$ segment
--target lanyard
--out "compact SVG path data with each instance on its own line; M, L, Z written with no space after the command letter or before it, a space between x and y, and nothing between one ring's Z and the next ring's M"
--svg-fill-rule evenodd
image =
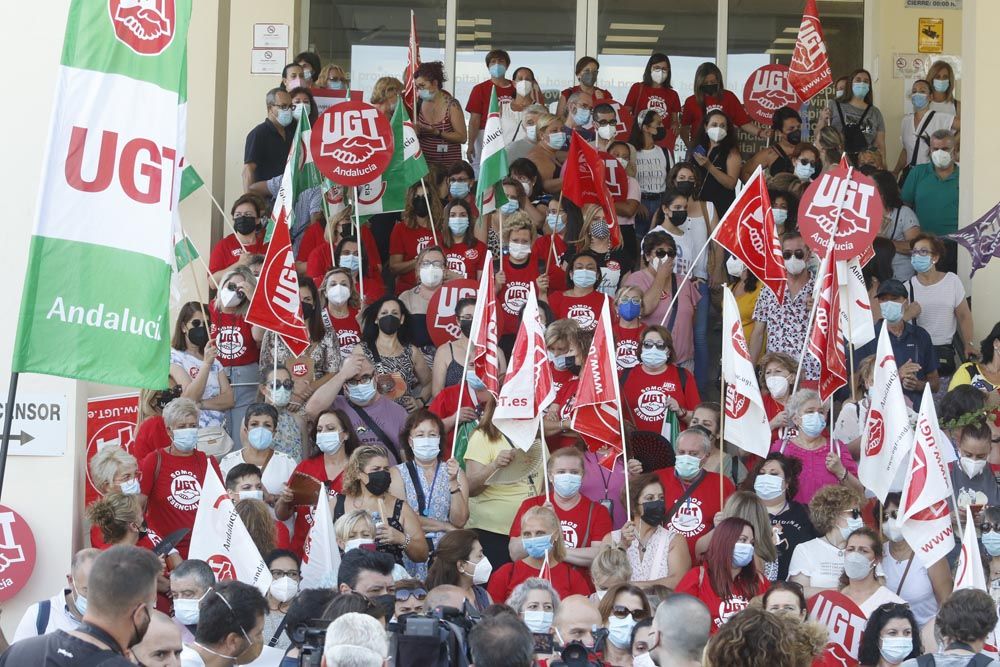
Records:
M95 639L107 645L109 650L120 655L125 656L124 652L116 639L103 629L89 623L82 623L77 629L77 631L90 636Z
M435 467L430 489L427 493L427 501L423 516L425 517L429 517L430 507L437 481L440 468L440 461ZM423 488L424 484L424 477L422 473L417 475L417 481Z

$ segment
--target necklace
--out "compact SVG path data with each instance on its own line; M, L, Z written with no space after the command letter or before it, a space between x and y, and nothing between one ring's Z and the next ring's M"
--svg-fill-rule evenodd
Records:
M838 557L843 558L844 552L842 548L834 544L828 537L824 535L820 538L827 542L831 546L836 549L838 553Z

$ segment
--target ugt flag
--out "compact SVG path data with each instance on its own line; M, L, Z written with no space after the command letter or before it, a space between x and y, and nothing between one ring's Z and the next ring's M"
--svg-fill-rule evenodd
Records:
M428 174L428 167L424 157L414 128L403 105L398 103L391 119L391 125L394 137L394 151L388 166L383 174L358 189L357 197L358 211L361 216L366 216L389 212L403 211L406 203L406 194L409 187Z
M117 385L160 389L168 375L170 327L168 308L171 272L174 264L173 209L177 207L187 101L186 44L192 0L164 0L151 7L90 0L73 0L70 6L38 199L11 370L41 373Z
M829 253L822 263L815 297L817 301L812 329L807 344L809 353L813 355L820 364L819 394L822 401L826 402L836 391L847 383L848 376L843 338L840 326L840 294L835 265L832 259L833 253Z
M488 113L483 128L483 137L479 176L476 195L476 205L482 214L493 212L506 202L507 198L501 185L502 180L508 175L508 164L501 126L500 110L495 86L492 86Z
M573 132L571 138L564 169L562 194L581 208L588 204L593 204L601 207L611 234L610 238L612 247L618 247L623 243L613 198L607 186L607 167L599 152L580 137L579 133Z
M832 74L829 62L822 29L815 0L807 0L792 57L789 70L789 80L801 100L808 101L822 90L833 83Z
M491 268L482 272L471 331L470 342L472 346L472 368L479 379L486 385L486 389L496 398L499 394L500 384L499 380L497 310L494 276L492 269L492 253L487 249L483 266Z
M192 531L188 558L206 561L212 568L218 581L234 579L253 585L266 595L272 581L272 577L249 533L212 466L208 464Z
M582 436L591 451L596 451L607 445L612 451L599 463L610 469L614 467L615 460L623 453L624 441L620 411L621 397L615 355L615 343L612 331L608 299L603 299L599 321L579 381L571 413L571 428Z
M341 559L334 531L332 514L329 507L330 499L324 486L321 490L315 510L314 520L304 544L301 571L302 580L301 589L322 588L329 581L336 581Z
M722 375L726 385L722 440L731 442L745 451L764 457L769 452L771 431L762 399L757 378L749 352L737 303L729 287L724 285L723 310L723 326Z

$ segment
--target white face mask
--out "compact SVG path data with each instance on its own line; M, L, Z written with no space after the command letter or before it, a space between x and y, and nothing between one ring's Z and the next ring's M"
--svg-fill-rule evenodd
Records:
M425 266L420 268L420 280L423 285L430 287L435 287L441 283L443 278L444 273L443 268L434 266Z
M608 141L615 137L617 133L617 128L613 125L606 125L602 126L599 126L597 132L598 136L602 139Z
M765 377L765 383L772 396L776 398L782 398L787 394L789 387L789 381L785 376L777 375L774 375Z
M526 258L529 254L531 250L531 246L527 244L515 243L510 243L509 248L509 256L516 261L520 261Z
M965 456L960 457L960 464L962 469L969 478L974 478L981 474L985 468L987 461L985 460L975 460Z
M177 598L173 600L174 618L182 624L188 626L197 624L199 619L199 609L200 599L183 599Z
M269 590L271 596L282 603L287 602L296 596L299 589L299 582L287 576L284 576L272 581Z
M354 549L360 548L364 546L374 544L373 540L369 538L355 538L346 541L344 548L345 553Z
M525 131L526 137L532 142L537 142L537 126L533 125L525 125Z
M663 83L667 77L667 71L658 69L656 69L651 71L650 75L653 82L659 84Z
M788 259L784 260L784 262L787 273L794 276L799 275L806 269L806 261L793 256Z
M263 500L263 491L259 489L254 490L247 490L239 492L239 500Z
M336 305L341 305L347 302L350 297L350 290L347 286L338 284L329 286L326 292L326 294L328 301Z
M518 96L525 97L529 95L532 89L532 82L529 80L520 80L515 82L515 89Z
M947 169L952 163L952 156L950 152L942 149L938 149L931 152L930 158L934 165L936 167L940 169Z
M474 585L485 585L489 579L493 570L492 565L487 557L484 555L479 562L475 564L473 573L472 574L472 581Z
M727 273L731 276L736 277L740 277L746 268L744 262L737 257L732 256L727 259L726 264Z
M727 132L726 128L715 126L714 127L710 127L705 131L710 140L716 143L720 142L727 136Z
M240 297L238 291L227 289L229 288L224 288L220 296L223 307L234 307L239 301Z

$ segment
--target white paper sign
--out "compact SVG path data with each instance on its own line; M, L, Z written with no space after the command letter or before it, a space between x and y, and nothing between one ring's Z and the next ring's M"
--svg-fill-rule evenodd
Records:
M921 78L925 76L931 62L931 56L928 54L910 53L895 53L893 56L893 78L898 79L910 79Z
M253 48L266 48L287 49L289 46L289 26L286 24L264 23L256 23L253 29Z
M66 396L62 394L25 393L16 396L9 448L9 455L34 456L62 456L66 451L69 419ZM0 421L6 413L7 407L5 398L0 404Z
M276 74L280 75L286 63L287 49L253 48L251 51L251 74Z
M908 9L934 9L961 10L963 5L963 0L904 0L904 7Z

